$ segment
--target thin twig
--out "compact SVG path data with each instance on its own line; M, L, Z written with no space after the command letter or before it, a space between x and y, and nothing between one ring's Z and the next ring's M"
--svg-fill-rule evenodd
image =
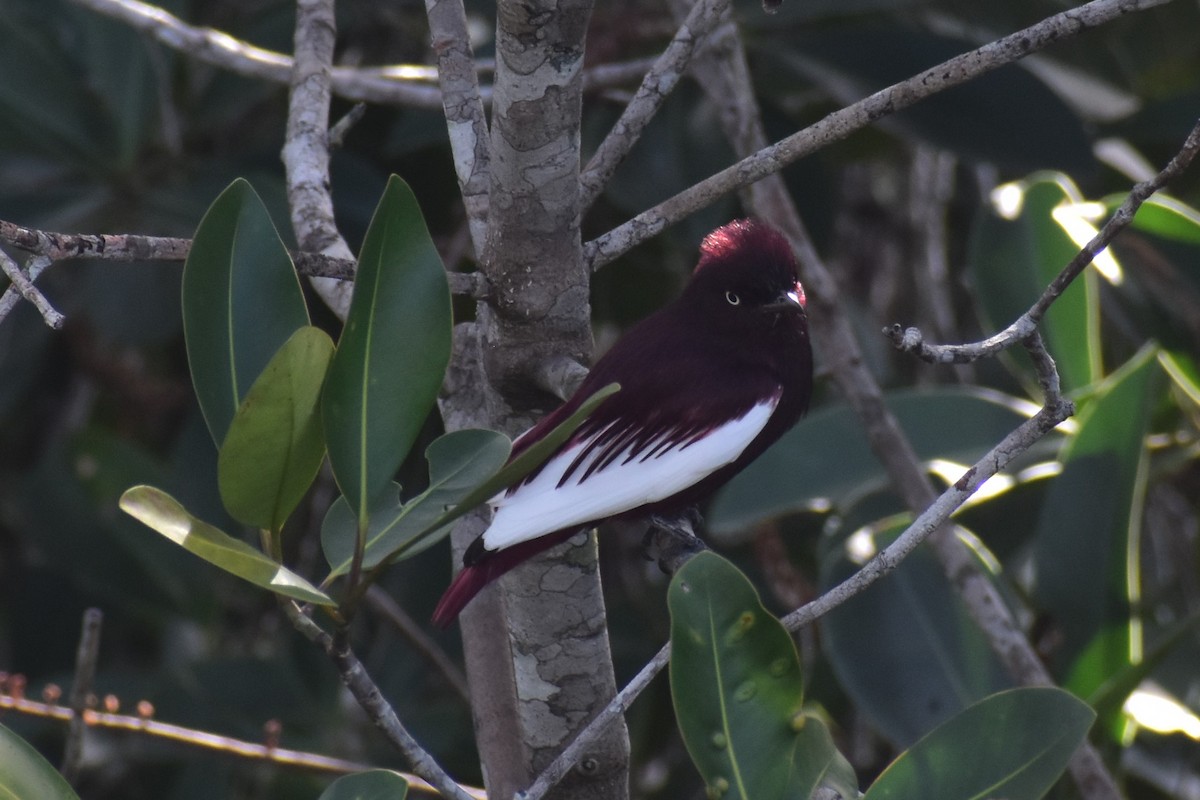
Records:
M195 59L245 76L280 84L289 83L294 64L292 56L261 48L212 28L191 25L157 6L137 0L73 0L75 4L119 21L152 37L161 44ZM353 101L418 108L437 109L442 107L441 91L433 84L437 79L436 70L422 64L401 64L379 67L333 67L331 73L332 90L337 96ZM589 91L627 84L641 77L649 66L647 58L591 67L583 72L584 90ZM490 103L491 87L482 85L480 92L483 103ZM474 67L479 72L490 71L490 63L481 59Z
M364 102L358 102L331 127L328 133L328 145L331 150L342 149L345 139L353 127L359 123L365 114L367 107Z
M907 555L947 521L952 513L970 497L982 483L999 472L1073 413L1074 409L1070 402L1059 397L1059 402L1044 407L1035 415L1020 425L990 450L949 487L892 543L877 554L853 575L812 601L782 618L783 623L790 631L809 625L849 599L859 594L882 577L895 569Z
M162 44L203 62L247 76L280 84L289 84L294 67L293 58L281 53L257 47L218 30L190 25L159 7L136 0L73 0L76 4L117 20L153 37ZM334 67L330 76L335 94L350 100L433 109L441 106L440 91L431 83L435 76L423 65L398 65L391 67L364 69Z
M47 325L53 329L60 329L64 323L65 317L55 309L40 291L34 285L31 279L9 255L0 249L0 269L10 280L12 289L36 308Z
M1028 310L1003 330L979 342L960 345L934 345L926 343L922 332L916 328L903 329L899 324L884 328L884 333L899 350L936 364L970 363L992 355L1027 339L1035 330L1049 308L1095 257L1103 250L1131 223L1142 204L1185 170L1200 150L1200 121L1198 121L1179 150L1163 169L1151 178L1135 185L1122 203L1109 219L1048 285L1039 298Z
M79 715L71 708L52 701L57 687L48 683L44 690L45 702L36 701L8 691L4 681L0 678L0 709L39 718L73 723L78 717L87 728L140 734L239 757L327 773L348 774L373 769L372 765L305 751L283 748L271 743L254 742L155 720L152 705L146 701L137 702L137 715L131 715L88 708ZM431 784L414 774L400 773L412 790L426 793L441 794ZM485 791L477 787L461 786L473 800L487 800Z
M185 260L193 243L191 239L127 234L70 234L42 231L0 219L0 243L7 244L37 256L29 262L28 271L32 281L54 262L69 259L88 259L121 262L154 261L175 262ZM355 260L315 252L290 251L298 274L311 277L333 278L345 281L354 280ZM452 294L480 299L489 296L489 283L482 273L447 272ZM11 286L0 299L0 320L19 299L19 294Z
M874 122L914 104L930 96L973 79L1041 49L1107 23L1124 15L1164 4L1172 0L1097 0L1055 15L1036 24L951 59L830 114L818 122L743 159L586 244L585 257L592 269L599 269L633 247L722 196L754 182L831 143L839 141Z
M729 0L699 0L692 7L687 17L667 47L644 77L640 86L611 130L592 157L580 176L581 192L580 203L583 211L590 207L678 82L683 76L696 49L728 14Z
M333 661L343 682L374 724L381 730L408 762L412 771L451 800L474 800L469 791L453 780L407 730L348 644L340 643L305 614L291 600L280 603L296 630L320 648Z
M0 323L4 320L24 297L15 285L10 285L0 297ZM53 262L48 257L35 255L28 260L25 274L30 283L34 283L38 278Z
M94 694L93 682L99 654L100 637L103 619L103 614L99 608L87 608L83 614L80 637L76 655L74 674L68 703L73 715L68 727L60 771L66 780L73 784L77 778L83 752L83 739L86 726L84 714L88 706L88 698Z
M365 599L368 605L385 618L439 671L454 690L469 706L470 696L466 678L462 671L437 643L419 626L413 620L387 592L377 585L371 585L366 592Z

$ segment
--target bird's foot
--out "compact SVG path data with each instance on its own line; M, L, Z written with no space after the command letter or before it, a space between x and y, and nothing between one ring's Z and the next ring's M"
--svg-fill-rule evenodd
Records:
M698 510L693 507L679 514L670 516L652 515L642 544L648 560L656 561L664 574L673 575L689 558L709 547L693 532L701 519Z

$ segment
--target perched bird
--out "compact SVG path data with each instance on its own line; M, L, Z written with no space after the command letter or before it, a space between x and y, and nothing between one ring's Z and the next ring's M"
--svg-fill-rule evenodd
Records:
M570 416L589 397L607 384L618 382L622 389L602 402L544 464L491 502L495 512L491 526L466 549L464 566L440 600L432 620L446 627L482 588L517 564L603 520L676 513L707 498L788 431L807 410L812 386L812 360L803 290L798 280L796 259L784 236L765 224L743 219L718 228L703 239L698 266L678 299L631 328L595 365L572 397L513 442L514 457Z

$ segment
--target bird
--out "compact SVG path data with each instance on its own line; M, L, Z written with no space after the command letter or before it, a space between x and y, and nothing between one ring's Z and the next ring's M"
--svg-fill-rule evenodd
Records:
M766 223L742 218L715 229L702 240L697 266L677 298L632 327L597 361L572 396L513 442L511 460L555 428L599 389L616 382L621 389L603 400L539 467L490 501L494 513L490 526L467 547L461 568L432 614L434 624L444 628L488 584L523 561L603 521L677 514L705 500L794 426L807 411L812 390L813 358L808 332L807 305L796 258L785 236Z

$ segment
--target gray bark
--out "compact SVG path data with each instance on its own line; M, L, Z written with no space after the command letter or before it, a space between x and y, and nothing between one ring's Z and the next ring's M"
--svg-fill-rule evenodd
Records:
M492 112L488 229L482 264L494 290L491 301L479 306L478 321L457 330L455 364L442 409L449 428L477 425L516 434L557 400L542 388L549 364L568 358L586 362L591 352L588 271L583 263L579 224L579 137L583 41L592 6L588 1L500 3L498 10L497 59ZM600 707L616 694L593 536L580 536L510 573L478 597L460 616L478 742L490 798L508 798L528 785ZM624 725L616 725L581 759L575 773L556 788L553 797L620 799L628 796L628 738ZM453 536L456 558L487 523L476 516L458 527Z

